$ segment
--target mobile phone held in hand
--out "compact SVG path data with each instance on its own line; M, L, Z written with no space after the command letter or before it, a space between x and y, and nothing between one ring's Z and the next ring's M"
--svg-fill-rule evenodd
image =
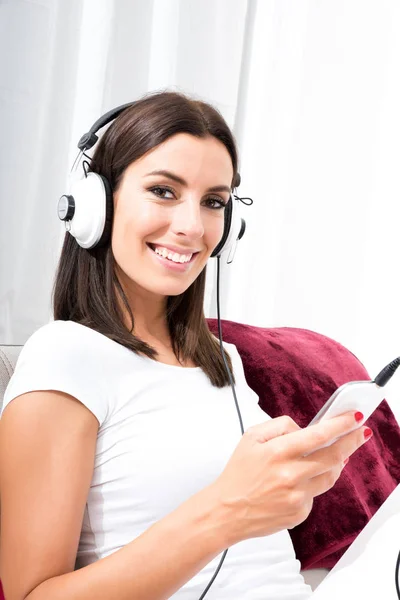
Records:
M355 429L362 426L384 399L385 395L384 390L385 385L393 375L400 364L400 357L398 357L384 368L373 381L354 381L344 384L337 389L309 424L308 426L315 424L323 420L337 416L349 411L359 411L364 415L364 419L356 424Z

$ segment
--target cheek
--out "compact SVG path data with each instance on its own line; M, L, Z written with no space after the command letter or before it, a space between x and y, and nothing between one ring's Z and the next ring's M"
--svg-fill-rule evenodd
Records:
M154 211L148 210L148 208L136 209L132 206L120 210L114 215L113 226L113 236L115 244L127 244L131 246L140 242L141 238L149 234L154 227L158 223L159 219Z
M222 214L220 219L216 219L215 222L211 228L210 226L210 232L212 233L213 239L213 243L215 240L215 244L219 242L219 241L222 237L224 230L224 215Z
M120 213L115 215L113 223L111 242L112 251L115 258L121 267L132 264L132 255L138 255L147 251L147 247L145 241L155 235L157 231L162 229L164 225L164 221L160 219L160 214L153 210L140 211L129 211L129 215L126 210L123 215Z
M137 227L134 218L124 219L115 218L113 224L111 244L113 254L117 262L122 266L127 257L131 257L137 246L137 234L138 236Z

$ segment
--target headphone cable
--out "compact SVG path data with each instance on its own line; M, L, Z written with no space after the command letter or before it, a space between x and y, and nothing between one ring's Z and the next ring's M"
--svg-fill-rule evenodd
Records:
M220 346L223 359L227 373L229 378L233 393L240 424L242 435L244 434L243 422L238 404L234 386L231 374L226 360L223 346L222 341L222 331L220 317L219 289L220 271L220 256L217 256L217 307L218 327ZM206 588L199 599L199 600L203 600L203 599L210 588L219 572L224 561L227 553L229 549L226 549L223 554L220 562L212 578L208 584Z

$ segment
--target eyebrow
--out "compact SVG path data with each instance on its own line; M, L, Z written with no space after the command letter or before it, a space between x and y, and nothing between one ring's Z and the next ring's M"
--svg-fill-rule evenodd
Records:
M184 186L188 185L186 181L181 177L176 174L171 172L167 170L155 170L144 176L146 177L154 175L160 175L170 179ZM209 188L206 192L220 192L225 191L231 194L231 187L224 185L218 185Z

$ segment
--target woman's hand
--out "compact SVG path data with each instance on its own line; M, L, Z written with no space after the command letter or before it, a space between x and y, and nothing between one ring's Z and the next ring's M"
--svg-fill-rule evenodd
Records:
M330 489L338 479L344 466L344 461L369 439L364 436L365 427L355 429L355 412L350 412L302 429L288 416L279 417L248 428L241 439L223 471L212 485L223 507L228 521L230 545L245 539L269 535L284 529L291 529L305 520L311 511L314 498ZM321 448L339 436L344 436L327 447Z

